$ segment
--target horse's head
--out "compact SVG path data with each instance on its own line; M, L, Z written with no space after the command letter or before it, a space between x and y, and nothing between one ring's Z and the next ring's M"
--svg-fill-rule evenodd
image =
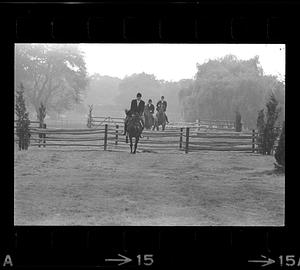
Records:
M129 136L134 137L139 137L142 131L142 127L140 121L140 116L137 114L133 114L129 119L128 126L127 131L128 129Z
M135 124L139 122L140 118L141 117L137 114L132 114L129 119L130 124Z
M163 106L159 106L157 110L157 113L160 115L164 114Z

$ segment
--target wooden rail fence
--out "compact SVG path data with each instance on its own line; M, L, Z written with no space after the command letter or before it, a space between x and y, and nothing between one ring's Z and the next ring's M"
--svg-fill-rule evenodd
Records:
M144 130L143 135L144 137L139 141L138 150L145 151L182 151L186 153L203 150L226 151L234 151L257 152L258 147L257 142L257 133L254 129L252 132L224 132L220 131L210 132L198 132L189 127L181 128L168 128L164 131L158 131ZM106 150L120 150L129 151L129 146L126 142L126 137L122 135L123 131L123 127L119 125L115 126L106 124L98 128L66 129L52 129L46 128L30 127L31 141L30 146L47 147L69 147L67 146L78 147L95 148Z
M200 125L198 120L196 127L193 123L176 123L167 126L165 131L160 131L144 130L143 134L144 138L140 139L138 149L142 151L182 151L186 153L204 150L225 151L242 151L255 153L259 151L258 138L258 132L254 130L250 131L236 132L231 129L216 129L218 128L206 129L201 127L206 119ZM47 128L45 123L42 129L38 126L41 124L37 121L30 121L30 146L47 147L68 147L66 146L79 147L95 148L106 150L121 150L128 151L129 146L126 142L126 137L122 135L124 126L123 118L101 117L95 117L95 123L101 123L97 126L91 124L92 128ZM15 140L17 143L18 139L15 135ZM224 120L219 122L224 124ZM186 124L181 127L180 124Z

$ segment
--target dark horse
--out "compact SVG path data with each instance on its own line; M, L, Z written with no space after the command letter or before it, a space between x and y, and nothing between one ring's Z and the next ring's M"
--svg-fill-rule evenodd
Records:
M140 121L140 116L138 115L132 115L129 119L128 123L127 130L129 136L131 153L135 154L136 152L138 142L142 131L142 127ZM133 145L132 138L135 137L135 141L134 150L133 152ZM128 138L126 135L126 143L128 143Z
M162 125L162 129L163 131L165 130L166 122L166 118L165 114L163 110L163 109L162 105L158 110L155 117L154 118L154 122L153 131L156 127L157 130L159 130L159 126Z
M146 105L144 110L145 122L145 129L151 129L154 124L154 118L152 114L151 114L149 109Z

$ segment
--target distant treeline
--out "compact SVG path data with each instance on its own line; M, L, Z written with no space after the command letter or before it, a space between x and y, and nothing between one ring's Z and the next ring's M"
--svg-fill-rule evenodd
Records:
M182 80L178 82L172 82L159 80L152 74L141 73L139 74L133 74L122 79L106 76L102 76L98 74L93 74L90 78L85 100L85 104L94 104L95 111L102 109L120 110L123 112L124 109L129 107L132 99L136 97L137 92L141 92L143 100L147 102L151 98L154 104L160 99L161 95L164 95L168 103L168 113L178 113L179 116L181 112L178 96L179 91L189 85L193 80Z

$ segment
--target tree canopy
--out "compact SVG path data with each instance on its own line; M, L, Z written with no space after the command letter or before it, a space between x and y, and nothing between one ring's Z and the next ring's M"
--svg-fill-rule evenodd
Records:
M118 88L119 84L121 81L121 79L114 77L107 76L103 76L97 73L94 74L90 76L89 75L89 80L86 93L85 100L86 105L94 104L94 106L100 105L103 104L114 104L114 100L118 93Z
M273 92L281 107L284 107L284 84L278 80L275 76L264 75L260 65L258 56L248 60L240 60L231 54L224 57L209 61L203 64L197 64L197 72L192 83L181 89L178 96L181 104L184 117L186 121L194 121L198 119L227 120L234 120L234 115L236 110L240 111L242 118L242 122L249 128L255 128L257 113L264 105L269 94Z
M24 92L28 105L38 113L38 109L41 103L45 105L48 111L52 111L62 112L71 108L73 104L80 103L82 96L87 84L87 78L86 67L83 55L76 45L52 44L17 44L15 47L15 81L16 85L23 83L24 87Z
M130 76L126 76L120 83L118 89L118 94L115 100L118 105L119 103L122 107L126 108L130 105L130 101L134 98L136 98L136 95L139 91L142 95L142 99L146 101L150 98L153 99L157 97L158 99L161 91L161 86L159 81L151 74L141 73L139 74L133 74Z

